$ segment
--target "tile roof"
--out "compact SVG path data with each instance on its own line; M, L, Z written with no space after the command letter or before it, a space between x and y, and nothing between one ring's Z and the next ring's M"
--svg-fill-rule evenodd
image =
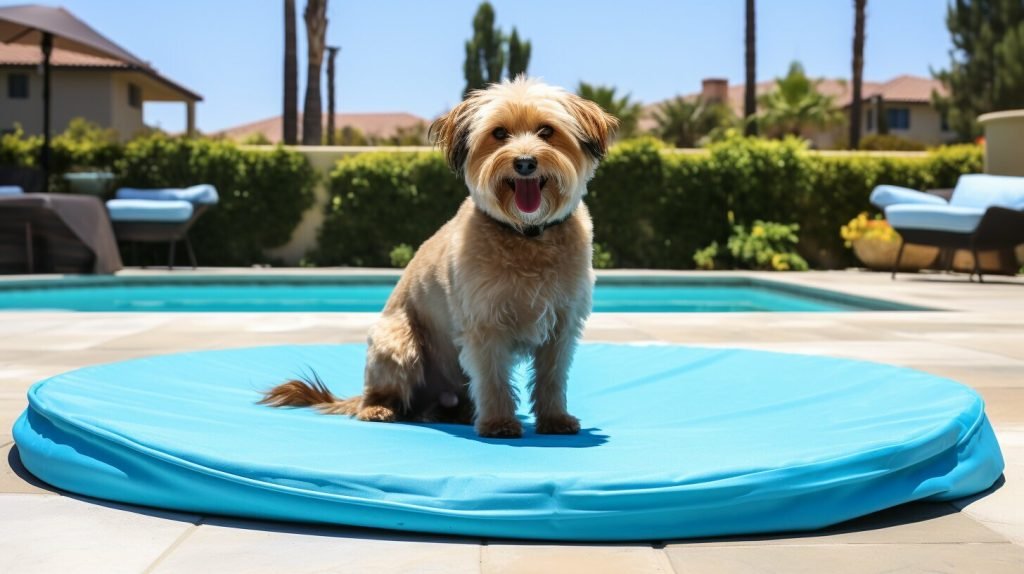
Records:
M369 136L384 137L394 135L399 128L406 128L421 124L428 124L428 120L412 114L401 112L395 113L347 113L335 115L335 124L339 129L344 126L353 126ZM241 141L251 136L259 133L264 135L271 143L278 143L282 141L283 135L283 123L281 115L225 129L218 133L230 139ZM298 114L298 121L299 136L301 139L302 115ZM324 124L326 125L326 114L324 114Z
M149 65L143 67L116 59L91 55L59 48L54 48L51 54L51 66L57 68L104 69L120 69L141 72L166 85L196 100L201 101L201 96L162 75ZM37 46L14 43L10 44L0 43L0 66L36 67L43 62L42 50Z
M130 68L129 64L115 59L89 55L58 48L54 48L51 55L51 65L63 67L114 68ZM42 52L38 46L23 44L6 44L0 43L0 65L35 66L42 63Z

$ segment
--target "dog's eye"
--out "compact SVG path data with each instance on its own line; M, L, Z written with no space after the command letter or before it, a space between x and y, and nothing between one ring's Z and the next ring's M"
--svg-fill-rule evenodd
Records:
M492 133L493 137L499 140L503 140L507 139L509 134L506 129L500 127L493 130Z
M537 135L543 139L548 139L553 135L554 131L552 127L545 125L538 130Z

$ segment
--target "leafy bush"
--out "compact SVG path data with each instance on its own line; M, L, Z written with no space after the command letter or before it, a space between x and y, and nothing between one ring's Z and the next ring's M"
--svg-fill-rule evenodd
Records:
M391 250L390 254L391 263L392 267L401 268L405 268L412 259L415 253L415 249L407 244L404 243L397 245Z
M649 137L614 145L591 183L586 201L594 220L595 242L601 246L594 263L633 268L690 268L701 264L693 259L697 250L710 244L726 245L737 224L750 229L758 220L797 222L800 230L799 254L818 267L839 267L854 263L836 230L857 214L871 209L867 199L873 186L886 183L921 189L953 186L959 174L982 171L982 149L972 145L945 147L915 157L856 154L821 154L807 151L804 143L794 139L775 141L731 135L709 147L706 153L680 153ZM320 265L389 265L391 248L399 242L417 246L453 215L466 193L463 183L450 172L438 152L397 153L379 152L342 159L331 176L331 197L314 260ZM800 266L786 257L779 265Z
M615 268L614 259L611 254L604 249L601 244L594 242L593 247L592 266L596 269L606 269Z
M783 271L788 270L807 270L808 266L805 260L794 251L798 242L799 224L785 224L756 220L748 232L746 227L739 225L734 227L733 235L729 239L727 245L729 252L738 266L751 269Z
M464 184L450 170L438 152L373 152L346 157L339 161L330 178L329 197L323 224L319 230L318 247L309 255L314 263L321 265L386 266L391 264L391 248L397 244L420 245L454 214L467 194Z
M884 151L922 151L927 148L923 143L913 140L890 134L869 134L862 138L859 145L859 149L863 150Z
M795 250L798 240L799 224L785 224L756 220L749 230L744 225L735 225L726 245L727 253L722 253L719 244L715 242L695 252L693 257L698 269L732 268L783 271L793 270L802 271L809 269L807 263Z
M304 212L312 203L316 174L303 155L278 147L271 151L241 150L232 142L203 139L171 138L161 134L130 142L125 148L124 156L114 164L120 186L145 188L182 187L208 182L216 187L220 196L220 203L201 217L189 233L203 265L249 265L266 261L263 250L286 244Z
M81 118L75 118L70 122L66 131L53 137L51 141L51 177L49 191L62 192L68 191L66 183L61 176L66 172L96 170L113 171L115 161L123 154L123 146L119 143L117 134L114 130L102 128L95 124ZM9 165L31 167L39 167L43 138L39 136L26 136L19 126L13 132L0 136L0 165Z

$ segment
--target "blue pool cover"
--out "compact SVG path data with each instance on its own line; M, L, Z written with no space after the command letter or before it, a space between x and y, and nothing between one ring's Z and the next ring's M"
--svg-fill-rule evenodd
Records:
M360 392L365 347L361 345L268 347L161 356L86 368L41 381L29 391L29 408L13 427L21 459L32 473L56 487L99 498L193 512L478 536L563 540L648 540L815 529L910 501L951 499L984 491L1000 477L1004 461L978 395L957 383L913 370L849 360L737 350L680 347L587 344L579 349L569 383L569 404L586 429L576 436L537 436L530 424L520 440L479 439L468 426L366 423L303 409L275 409L255 404L261 390L313 368L340 396Z

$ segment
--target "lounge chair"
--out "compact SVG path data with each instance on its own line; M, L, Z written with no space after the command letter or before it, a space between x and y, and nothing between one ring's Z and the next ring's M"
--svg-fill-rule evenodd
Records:
M20 187L8 186L0 189L0 273L114 273L123 266L107 213L102 203L96 197L65 194L33 193L20 193Z
M176 242L184 240L191 265L195 269L198 263L188 235L190 228L206 210L217 203L219 199L217 191L212 185L203 184L181 189L145 189L123 188L117 191L114 199L106 202L117 240L131 242L169 242L168 268L173 270Z
M948 202L939 196L910 189L886 185L876 187L870 197L871 203L884 210L887 221L903 238L892 274L895 279L905 244L909 243L935 246L947 249L969 249L975 262L970 278L976 274L983 281L978 252L984 250L1011 249L1024 242L1024 177L1000 176L981 174L961 175Z

